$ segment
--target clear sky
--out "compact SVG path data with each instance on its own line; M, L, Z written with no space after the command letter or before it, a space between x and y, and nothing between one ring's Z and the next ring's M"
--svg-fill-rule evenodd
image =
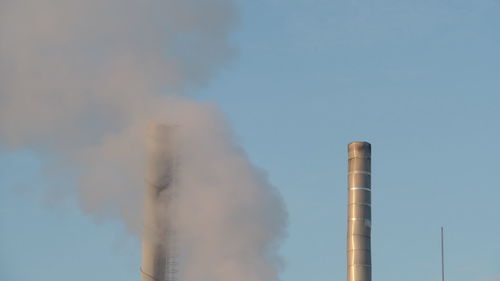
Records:
M346 196L346 151L348 142L361 140L372 142L373 186L373 280L440 280L440 227L445 226L447 279L457 281L500 281L500 183L498 179L500 152L500 2L496 0L382 0L377 2L361 0L260 0L242 1L238 5L240 20L232 39L239 53L195 98L216 103L226 114L241 144L253 162L268 172L270 180L281 192L289 213L288 238L283 242L282 253L285 259L282 276L283 281L345 280ZM47 200L42 191L48 184L41 163L46 159L27 150L13 152L2 150L0 154L0 280L10 281L81 280L139 280L140 242L129 236L118 222L96 221L80 211L76 199L57 203Z

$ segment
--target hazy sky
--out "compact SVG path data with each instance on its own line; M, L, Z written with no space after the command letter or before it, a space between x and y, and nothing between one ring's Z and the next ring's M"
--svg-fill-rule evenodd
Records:
M447 279L458 281L500 281L500 184L498 180L500 129L500 2L496 0L402 0L367 1L363 0L267 0L239 1L238 3L239 23L232 34L231 42L238 48L234 58L204 87L192 95L197 99L216 103L226 113L238 140L254 163L268 172L269 180L281 191L289 213L288 237L283 244L283 281L316 280L345 280L346 196L346 150L349 141L363 140L371 142L373 154L373 227L372 239L374 280L440 280L439 227L445 226ZM52 158L23 149L19 151L0 150L0 279L8 281L82 280L139 280L140 242L128 234L118 221L97 220L81 212L70 188L65 195L48 196L44 191L48 185L72 186L72 174L55 183L47 178L42 164Z

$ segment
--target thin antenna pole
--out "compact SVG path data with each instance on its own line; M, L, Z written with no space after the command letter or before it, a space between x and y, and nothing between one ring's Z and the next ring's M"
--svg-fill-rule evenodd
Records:
M445 279L444 266L444 229L445 228L441 227L441 261L442 277L442 281L446 280Z

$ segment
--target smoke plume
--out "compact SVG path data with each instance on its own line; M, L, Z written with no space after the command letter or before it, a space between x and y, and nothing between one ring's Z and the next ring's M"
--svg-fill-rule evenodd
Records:
M142 235L142 201L145 183L147 128L152 123L172 124L179 127L179 178L183 185L178 197L177 224L183 255L182 280L254 281L278 279L276 247L284 232L286 216L280 197L268 182L264 173L250 164L241 148L236 145L223 117L215 105L187 100L184 95L205 85L210 78L235 53L228 37L238 19L234 0L23 0L1 0L0 5L0 145L11 149L28 148L57 160L56 171L72 170L77 178L76 191L82 209L96 218L121 219L131 234Z

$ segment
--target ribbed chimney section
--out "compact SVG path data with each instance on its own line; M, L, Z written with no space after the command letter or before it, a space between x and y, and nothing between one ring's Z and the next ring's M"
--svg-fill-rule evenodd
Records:
M348 219L347 246L347 281L371 281L371 145L366 142L353 142L348 145Z
M169 281L169 273L171 264L169 261L174 254L169 251L171 240L171 232L167 214L165 214L166 206L170 203L173 191L175 167L175 157L173 139L173 127L160 124L152 125L148 128L148 157L144 206L144 230L142 248L141 281Z

